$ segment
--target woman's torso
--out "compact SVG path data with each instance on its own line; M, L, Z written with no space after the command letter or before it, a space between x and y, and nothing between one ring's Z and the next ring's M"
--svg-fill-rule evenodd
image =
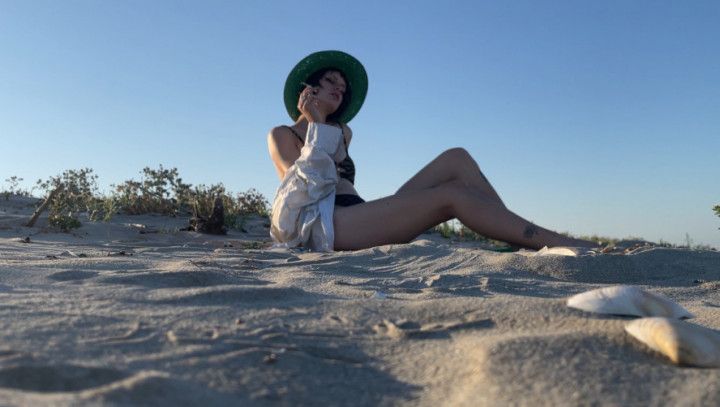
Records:
M348 153L348 155L344 161L340 163L336 163L338 174L338 182L336 186L336 195L346 194L359 195L354 186L353 182L349 179L344 177L348 176L347 172L351 171L350 178L354 180L354 164ZM304 144L303 138L298 134L296 130L289 126L285 126L296 136L296 142L300 150ZM347 153L347 139L344 139L346 148ZM344 133L342 137L345 137Z

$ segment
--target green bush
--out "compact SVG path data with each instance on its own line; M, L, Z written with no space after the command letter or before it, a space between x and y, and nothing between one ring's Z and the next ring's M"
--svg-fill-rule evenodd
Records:
M115 191L112 197L115 202L115 207L123 213L132 215L154 213L174 216L180 214L183 209L187 210L190 205L191 195L190 191L191 185L183 183L176 168L165 169L161 164L157 170L146 167L142 170L143 177L140 182L131 179L119 185L114 185Z
M30 192L19 187L19 183L25 179L16 176L12 176L9 178L5 179L6 184L8 184L8 188L1 192L5 200L9 200L10 196L19 196L26 197L30 196Z
M256 214L263 217L269 217L269 203L265 197L258 191L252 188L245 192L237 194L237 210L239 214L247 215Z
M233 197L221 183L208 186L202 184L194 187L190 184L183 183L176 168L165 169L161 164L158 169L146 167L141 171L143 175L141 181L128 180L119 185L113 185L114 190L109 197L98 195L97 178L92 169L68 170L55 177L37 181L37 186L49 196L52 191L56 191L49 206L49 224L65 231L82 226L77 215L85 212L91 221L109 221L116 212L131 215L147 214L151 213L174 216L191 214L195 217L210 218L216 197L222 198L224 213L224 223L226 227L241 230L247 218L254 214L264 217L270 217L269 202L262 194L252 188ZM10 186L8 191L3 192L8 200L10 195L30 195L19 189L18 184L23 179L14 176L5 180Z
M89 209L88 216L91 221L97 221L101 220L105 222L110 221L112 217L118 210L117 201L111 197L97 197Z
M47 180L38 180L36 184L49 195L53 191L57 191L49 205L49 224L65 231L82 226L76 215L83 212L91 212L97 205L97 175L93 174L93 170L88 168L77 170L67 170L58 176L51 177Z
M48 223L52 226L58 228L63 232L67 232L73 229L81 227L81 222L76 218L71 215L56 214L52 214L49 216Z
M435 231L439 232L441 236L445 238L449 238L453 235L454 231L451 225L447 222L443 222L435 227Z

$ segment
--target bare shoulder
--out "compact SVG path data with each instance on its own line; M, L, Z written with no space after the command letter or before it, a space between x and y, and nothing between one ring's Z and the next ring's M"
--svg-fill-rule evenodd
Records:
M291 131L287 126L281 125L279 126L273 127L269 132L268 136L276 137L284 137L290 135L292 135Z
M281 125L272 128L268 134L268 142L272 141L276 144L287 144L294 145L301 144L298 139L294 135L292 131L288 126Z

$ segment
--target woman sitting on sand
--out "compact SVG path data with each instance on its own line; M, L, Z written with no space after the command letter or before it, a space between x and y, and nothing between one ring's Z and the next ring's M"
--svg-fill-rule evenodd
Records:
M459 147L444 151L399 188L393 195L367 202L362 199L354 187L355 166L347 151L352 139L352 130L346 125L359 111L367 92L367 76L363 67L354 57L339 51L323 51L311 54L298 63L288 76L284 89L285 105L294 123L290 126L281 125L272 129L268 136L269 151L279 177L283 182L273 205L273 223L271 233L276 242L291 241L295 244L308 238L288 238L306 231L311 223L321 224L322 215L331 216L314 234L328 233L330 250L357 250L385 244L409 242L428 229L455 217L478 234L518 246L537 249L547 246L595 247L596 243L567 237L533 224L508 209L468 152ZM319 184L310 178L327 179L327 175L313 175L313 163L323 163L317 160L319 147L309 148L332 138L331 131L337 131L337 140L343 139L342 151L334 156L339 161L330 161L335 145L324 150L324 158L331 164L330 187L320 190L322 195L313 197L312 189ZM334 205L324 211L320 199L334 196ZM288 204L293 194L297 197L302 195L302 204ZM303 204L312 209L302 213L297 211ZM297 160L298 166L288 174Z

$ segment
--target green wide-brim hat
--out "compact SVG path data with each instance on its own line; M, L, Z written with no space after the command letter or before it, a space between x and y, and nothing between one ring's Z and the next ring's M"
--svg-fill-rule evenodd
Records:
M299 94L305 86L300 82L306 82L311 75L317 71L331 68L341 71L347 80L347 85L351 90L351 99L339 119L343 123L348 123L359 111L365 99L368 88L368 78L365 69L357 59L345 52L333 50L314 52L304 58L291 70L286 81L284 89L284 100L287 112L293 120L297 120L301 114L297 108Z

